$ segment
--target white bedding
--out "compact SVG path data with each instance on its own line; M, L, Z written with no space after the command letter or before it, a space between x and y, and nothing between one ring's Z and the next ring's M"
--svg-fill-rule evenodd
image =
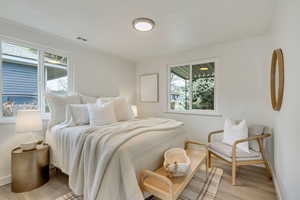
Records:
M113 200L141 200L144 198L139 188L138 180L138 176L141 170L146 169L153 169L161 165L163 152L171 147L182 147L185 137L181 127L182 124L173 120L153 119L147 121L137 120L133 120L129 122L119 122L109 126L98 127L97 129L92 129L88 126L72 127L64 128L62 125L53 127L47 134L46 140L51 145L51 157L54 165L58 167L65 173L70 175L70 186L75 193L80 194L84 194L86 200L104 200L108 199ZM113 140L104 141L99 139L103 133L108 133L113 135ZM123 137L114 137L119 134ZM82 146L83 142L87 145Z
M55 126L46 132L46 141L50 146L50 156L51 164L52 164L56 167L60 168L64 173L69 174L70 171L69 166L70 161L67 159L67 155L71 153L73 149L75 149L76 142L81 134L83 133L91 127L88 125L71 127L67 127L66 128L64 124L60 124ZM66 144L65 142L64 154L60 154L58 149L63 141L59 140L59 136L64 137Z

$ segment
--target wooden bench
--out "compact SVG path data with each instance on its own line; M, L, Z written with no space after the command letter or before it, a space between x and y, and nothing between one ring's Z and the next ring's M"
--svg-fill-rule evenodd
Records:
M200 143L192 141L185 141L185 149L188 155L191 160L191 169L187 175L188 176L181 177L169 178L167 172L163 166L158 169L154 171L146 170L142 171L140 178L141 180L141 189L146 192L148 192L153 195L163 200L176 200L183 191L202 164L205 162L206 168L206 178L207 176L207 149L199 150L188 148L191 144L194 145L206 146Z

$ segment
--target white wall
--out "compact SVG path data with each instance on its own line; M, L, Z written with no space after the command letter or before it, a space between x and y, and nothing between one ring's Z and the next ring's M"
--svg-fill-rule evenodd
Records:
M142 103L138 101L139 111L142 116L149 116L154 115L177 119L184 122L187 132L191 138L206 142L208 133L213 130L218 130L223 128L224 118L241 119L246 119L249 124L261 124L273 127L272 112L269 93L269 74L271 55L272 54L270 37L266 36L261 37L207 47L199 48L191 51L180 53L174 55L157 58L151 58L137 64L137 75L149 73L159 73L159 95L160 99L159 103ZM219 61L217 66L218 70L217 79L218 95L217 106L222 117L215 117L196 115L166 113L167 103L167 65L172 64L181 63L208 58L217 57ZM139 79L137 79L137 85L139 85Z
M299 155L300 149L299 151L300 132L299 130L300 96L299 88L300 84L299 80L300 72L300 25L299 27L300 14L299 10L300 6L300 1L296 0L277 0L277 10L275 14L273 33L274 33L275 45L276 48L282 48L284 54L285 64L285 90L282 108L275 116L275 125L274 154L276 174L279 181L282 194L282 199L287 200L296 200L300 199L300 192L299 188L300 182L300 172L299 168L300 164Z
M0 37L6 37L8 36L14 40L15 39L21 40L32 43L36 46L42 46L67 52L70 56L72 66L74 71L75 89L76 92L98 96L114 96L121 95L127 97L131 103L135 103L136 82L135 80L136 74L135 69L135 65L133 62L104 53L97 50L88 48L84 46L66 40L56 36L52 35L4 20L0 20ZM0 123L0 184L9 181L10 169L10 153L11 149L17 146L26 136L15 135L15 128L14 124L6 124Z

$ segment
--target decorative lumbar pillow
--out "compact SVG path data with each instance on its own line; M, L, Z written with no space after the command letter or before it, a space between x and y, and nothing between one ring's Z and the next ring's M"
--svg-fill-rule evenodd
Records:
M49 122L49 127L51 127L57 124L64 122L66 119L66 106L70 104L79 104L81 103L79 95L61 96L50 93L48 93L47 92L46 97L49 107L51 114L51 119Z
M70 123L74 126L77 126L89 124L89 114L87 106L87 104L70 104L69 106L68 104L67 113L69 110L71 117L72 123Z
M88 108L90 123L91 126L101 126L113 123L117 121L114 110L114 106L113 103L106 103L101 105L95 104L87 104Z
M98 97L84 95L80 94L81 100L82 103L85 104L91 103L90 104L96 103L96 102L98 98Z
M118 97L110 99L105 99L105 100L102 98L98 99L97 102L98 105L102 105L104 103L108 101L113 103L114 107L115 114L117 121L126 121L130 120L134 118L134 114L132 110L130 105L128 104L127 100L123 97Z
M230 144L228 145L232 145L236 142L235 141L248 138L248 128L245 120L244 120L237 124L233 123L235 122L231 120L226 119L228 120L225 120L224 131L223 143ZM248 142L245 142L238 144L237 147L238 148L246 152L249 152L249 146Z

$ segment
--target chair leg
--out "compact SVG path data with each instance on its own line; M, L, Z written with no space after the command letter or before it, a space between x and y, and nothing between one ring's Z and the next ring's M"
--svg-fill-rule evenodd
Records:
M272 172L270 168L269 163L267 160L264 160L265 167L268 175L271 180L272 180Z
M212 166L212 161L211 154L212 153L208 152L208 168L211 168Z
M236 185L236 167L237 169L236 164L234 161L232 164L232 185Z
M266 169L270 179L272 179L272 174L268 161L265 156L265 152L263 144L263 141L262 140L258 140L258 142L262 156L265 166Z
M209 171L208 162L208 157L206 157L205 160L205 166L206 180L208 177L208 169Z

